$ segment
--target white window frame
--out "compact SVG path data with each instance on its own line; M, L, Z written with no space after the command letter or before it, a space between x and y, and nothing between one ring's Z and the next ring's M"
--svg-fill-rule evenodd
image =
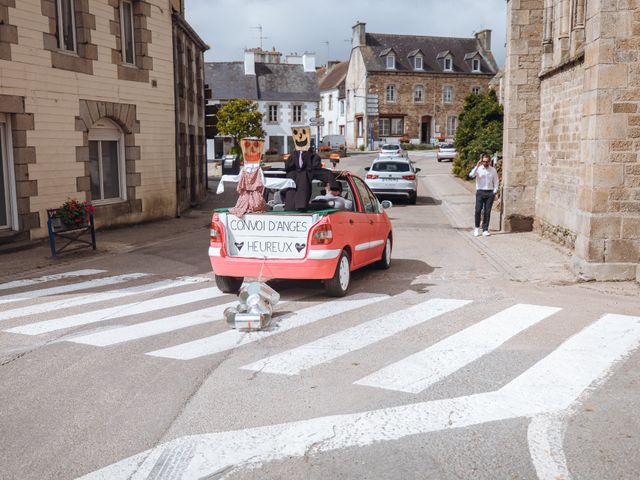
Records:
M453 62L451 56L448 56L444 58L444 71L448 72L452 72L453 70Z
M473 58L472 61L472 72L476 73L480 73L481 72L480 67L481 67L481 63L479 59L477 58Z
M454 91L453 86L448 85L444 85L443 88L442 100L444 104L449 104L453 103Z
M301 123L303 118L303 106L299 104L294 104L292 107L292 122L295 123ZM298 109L299 114L296 118L296 109Z
M481 91L481 87L479 86L473 86L471 90L473 94L479 94Z
M396 68L395 63L395 54L391 53L388 53L386 57L386 69L389 70L393 70Z
M396 103L397 99L397 92L396 85L394 84L387 84L385 87L385 99L387 103Z
M58 35L58 49L62 51L67 52L77 53L77 37L75 19L75 0L56 0L56 7L57 17L56 19ZM64 43L64 28L62 10L62 1L69 1L70 7L72 13L71 17L73 42L73 49L71 50L65 48Z
M115 123L110 120L105 118L100 118L92 127L89 131L88 138L88 142L95 141L101 142L104 141L118 141L118 150L119 184L120 196L116 198L102 199L92 199L92 203L96 205L102 205L122 202L127 200L126 175L125 141L123 132ZM100 143L98 148L101 197L104 196L103 187L102 156L102 149Z
M135 30L133 11L133 2L130 0L120 0L120 19L121 31L122 63L129 65L136 65ZM131 63L127 61L126 48L126 40L124 16L124 10L123 6L125 3L130 5L130 21L131 29L130 33L131 37L132 49L133 49L132 54L133 59Z
M339 114L342 116L344 116L345 112L345 100L339 100Z
M0 230L18 230L18 219L16 190L15 173L15 168L13 158L13 151L11 127L8 116L0 112L0 146L3 150L0 153L1 158L0 165L3 170L4 185L0 185L4 190L6 196L5 200L7 205L7 225L0 225Z
M457 129L457 116L454 116L451 115L447 116L447 137L452 138L454 137Z
M413 97L414 103L424 103L424 86L420 84L414 86L414 93ZM417 93L420 91L420 98L416 98L418 97Z
M274 104L271 104L267 106L268 123L278 123L278 105ZM272 108L275 113L275 120L272 120Z
M414 58L414 69L417 70L423 70L423 59L422 55L416 55Z

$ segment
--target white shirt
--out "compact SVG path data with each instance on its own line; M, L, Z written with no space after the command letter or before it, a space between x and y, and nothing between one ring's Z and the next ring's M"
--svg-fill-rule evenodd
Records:
M341 209L352 210L353 205L352 201L348 200L341 196L332 195L329 191L326 195L321 195L314 198L314 200L320 200L333 201L336 208Z
M486 167L482 165L473 168L469 175L469 177L476 179L476 190L492 190L495 195L498 191L499 181L496 169L492 166Z

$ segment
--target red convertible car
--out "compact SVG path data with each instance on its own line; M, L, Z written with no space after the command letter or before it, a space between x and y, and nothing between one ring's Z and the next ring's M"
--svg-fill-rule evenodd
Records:
M318 279L324 281L327 294L331 296L344 296L349 286L351 271L373 263L382 268L389 268L393 239L391 223L384 209L392 205L387 201L380 203L362 179L345 172L334 173L343 186L342 196L347 202L327 200L312 200L321 194L323 186L315 181L312 187L312 199L307 212L283 212L283 205L270 200L270 211L245 215L242 219L228 213L228 209L217 209L212 217L209 254L217 285L223 292L237 293L245 277L263 279Z

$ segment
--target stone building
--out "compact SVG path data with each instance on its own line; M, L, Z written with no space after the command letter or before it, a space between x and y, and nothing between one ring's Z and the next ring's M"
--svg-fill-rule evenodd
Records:
M604 3L579 0L509 0L508 8L507 53L504 80L505 109L504 162L504 229L508 231L534 229L574 249L573 265L576 272L588 278L608 280L635 279L639 274L640 250L640 68L638 63L640 40L640 6L633 2Z
M184 21L182 0L2 0L0 8L0 243L40 238L47 235L47 209L60 206L66 199L91 200L96 207L95 219L98 226L133 223L177 215L179 190L196 191L190 199L202 200L206 192L202 167L192 168L188 176L197 185L180 183L185 158L204 164L202 55L206 47ZM176 150L176 124L184 124L187 134L193 129L195 137L186 151ZM176 85L182 85L190 106L176 110ZM183 62L183 70L173 68L176 62Z
M321 100L319 109L320 113L320 117L324 119L324 125L320 127L320 137L327 135L339 135L344 136L346 132L346 114L345 81L349 62L345 61L328 61L327 66L317 70Z
M457 118L467 93L485 91L491 79L498 70L491 51L491 30L484 30L477 33L474 38L458 38L370 33L365 31L365 23L358 22L353 26L352 39L352 50L346 80L346 138L350 147L387 142L397 143L400 137L409 137L413 143L431 143L438 139L453 139L457 125ZM378 115L368 115L366 104L368 96L377 99Z

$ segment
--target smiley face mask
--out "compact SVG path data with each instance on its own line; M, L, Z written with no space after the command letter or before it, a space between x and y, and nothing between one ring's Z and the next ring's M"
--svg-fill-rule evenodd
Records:
M292 130L292 136L294 144L296 151L309 151L311 144L311 132L310 127L293 127Z
M241 147L245 163L259 163L261 159L263 150L264 141L259 139L249 138L243 138L240 142Z

